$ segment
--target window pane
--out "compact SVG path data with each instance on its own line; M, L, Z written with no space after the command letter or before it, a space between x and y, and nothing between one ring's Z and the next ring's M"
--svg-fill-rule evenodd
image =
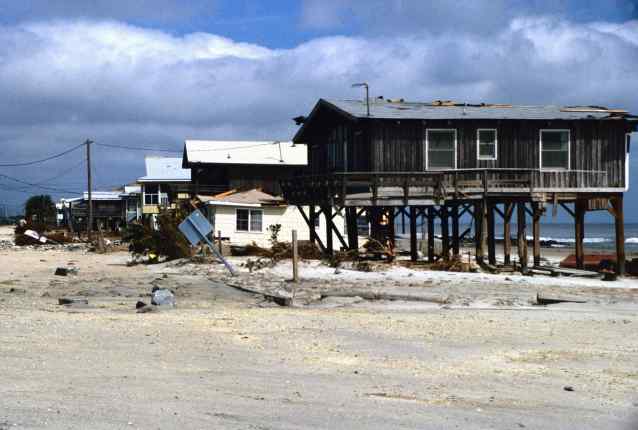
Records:
M430 151L429 154L429 168L454 168L454 151Z
M454 147L454 134L455 134L453 130L428 130L428 144L429 150L452 150Z
M491 143L480 143L479 146L479 157L482 158L491 159L495 158L495 144Z
M568 147L568 131L542 131L542 146L543 150L562 150L567 151Z
M542 158L542 167L547 168L568 168L568 156L567 151L543 151Z
M496 130L479 130L479 142L482 143L494 143L496 140Z
M262 211L260 210L251 210L250 213L250 230L253 231L262 231Z
M237 231L248 231L249 221L249 211L244 209L239 209L237 210L237 214L236 227Z

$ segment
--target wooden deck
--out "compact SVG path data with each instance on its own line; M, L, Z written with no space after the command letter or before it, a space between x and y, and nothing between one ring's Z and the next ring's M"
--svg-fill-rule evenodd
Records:
M304 176L281 181L282 190L287 200L293 204L337 204L343 206L427 206L451 200L473 200L483 198L487 196L524 197L528 199L542 201L547 193L599 193L622 192L623 188L609 182L605 171L562 170L552 171L533 169L463 169L421 172L338 172L326 175Z

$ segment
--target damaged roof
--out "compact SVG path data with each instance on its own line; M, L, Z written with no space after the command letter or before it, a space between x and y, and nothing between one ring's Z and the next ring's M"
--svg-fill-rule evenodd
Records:
M240 206L259 206L266 205L271 206L273 205L278 206L285 205L283 198L274 196L257 189L252 189L250 190L242 191L232 190L212 196L201 195L197 195L197 199L206 204L213 205Z
M480 104L458 103L450 101L436 101L428 103L418 102L407 102L402 100L370 99L370 117L384 119L421 119L425 120L444 119L498 119L543 120L566 120L599 119L629 116L627 111L594 106L570 106L564 107L552 105L538 106L499 104ZM355 118L367 118L365 100L320 100Z
M394 100L376 98L369 101L370 116L367 112L367 106L365 100L332 100L320 99L308 117L295 117L295 122L302 125L293 139L294 142L305 142L305 134L310 125L320 112L329 112L353 120L365 119L398 120L461 120L466 119L489 120L592 120L623 119L631 121L638 121L638 117L620 109L610 109L598 106L533 106L483 103L479 104L461 103L439 100L432 102L408 102L402 99Z
M139 178L137 182L191 182L191 170L182 168L182 159L178 158L156 157L145 157L146 171L146 176Z
M307 162L307 151L304 145L295 145L289 141L225 141L203 140L186 140L184 145L183 162L183 167L189 167L193 164L229 164L252 165L282 165L305 166Z

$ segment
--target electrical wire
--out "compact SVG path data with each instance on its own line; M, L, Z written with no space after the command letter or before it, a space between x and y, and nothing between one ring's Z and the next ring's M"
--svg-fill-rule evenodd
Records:
M28 166L37 164L52 160L63 156L76 150L86 145L82 143L60 153L38 160L26 162L8 163L4 163L0 164L0 167L17 167Z
M73 191L57 188L44 186L39 184L33 183L9 176L10 175L0 174L0 177L2 177L28 186L45 190L55 191L65 193L82 194L77 191ZM20 191L16 189L12 191Z
M177 153L182 153L182 151L177 151L173 150L163 149L144 147L135 147L120 145L109 144L103 143L92 143L95 145L112 148L125 149L129 150L148 151L160 152Z

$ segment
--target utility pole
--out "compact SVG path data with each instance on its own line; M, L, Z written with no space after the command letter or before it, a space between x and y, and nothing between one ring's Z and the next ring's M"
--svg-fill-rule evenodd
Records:
M90 149L93 142L87 139L85 142L86 148L87 172L88 199L88 214L87 233L89 241L92 239L93 221L93 215L92 192L92 182L91 159L91 154Z

